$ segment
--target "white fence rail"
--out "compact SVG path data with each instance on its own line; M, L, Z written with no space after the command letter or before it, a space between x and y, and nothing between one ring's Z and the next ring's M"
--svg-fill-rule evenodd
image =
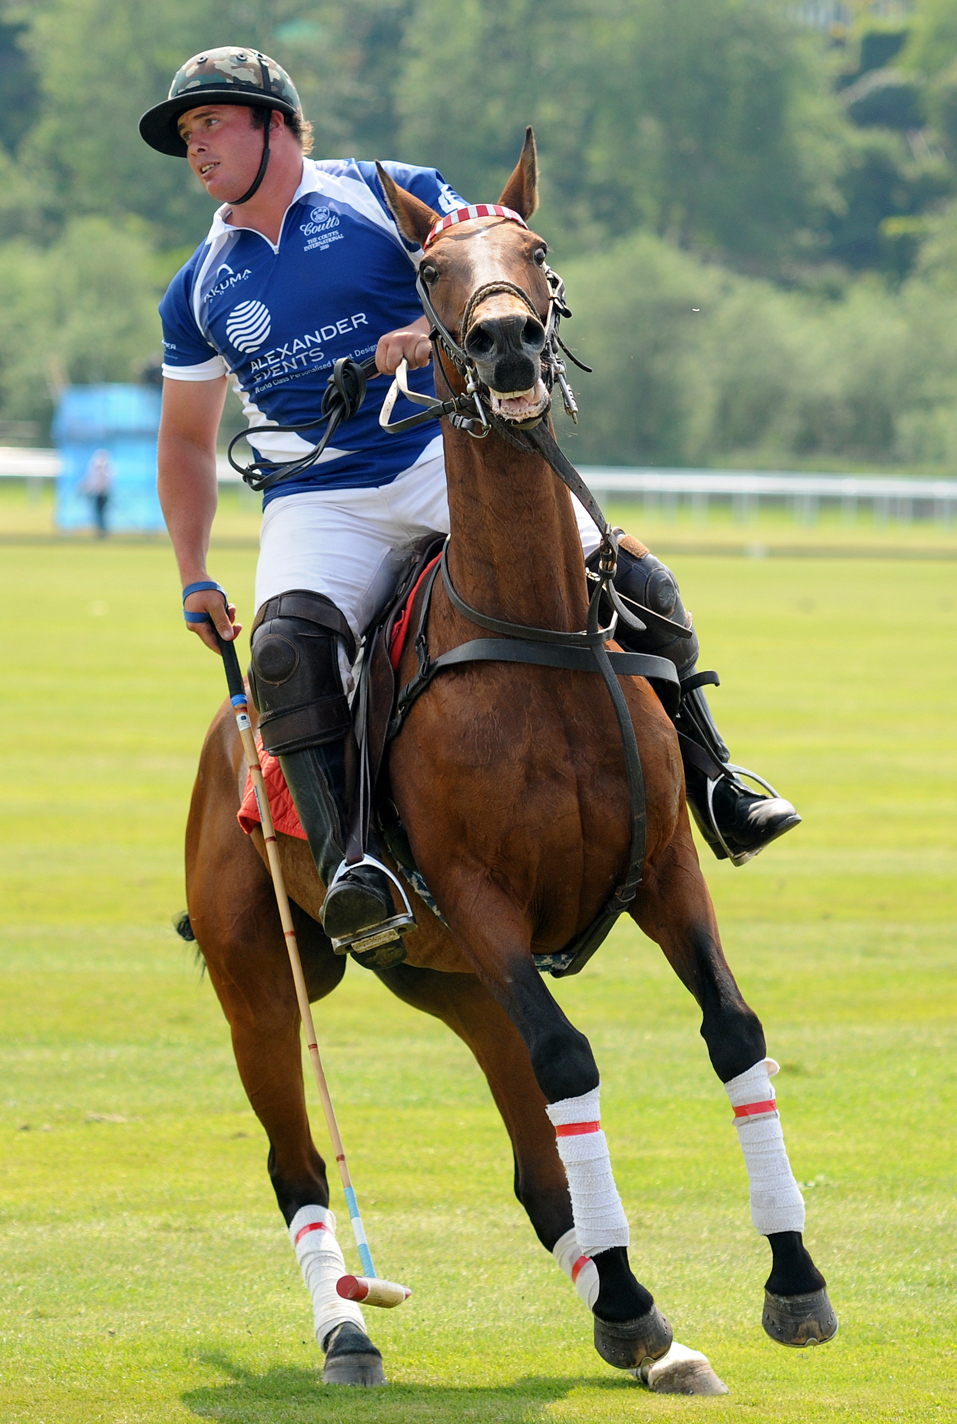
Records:
M712 501L731 503L736 516L746 521L763 504L789 507L805 524L814 522L822 508L838 508L844 516L854 519L860 507L870 508L876 520L896 519L911 523L916 517L949 523L957 513L957 481L895 476L751 472L705 469L692 470L582 466L581 473L597 497L641 497L675 511L682 504L704 519ZM0 477L18 477L33 481L56 477L61 467L57 450L0 447ZM223 484L239 483L240 477L221 455L217 461L217 476Z
M643 496L646 501L662 502L673 510L683 503L705 518L711 500L730 501L737 516L745 520L764 503L789 506L804 523L813 523L822 507L839 508L845 517L855 518L860 506L870 507L876 520L926 518L949 523L957 511L957 480L939 480L896 476L819 474L706 470L625 469L618 467L581 467L581 473L597 498Z

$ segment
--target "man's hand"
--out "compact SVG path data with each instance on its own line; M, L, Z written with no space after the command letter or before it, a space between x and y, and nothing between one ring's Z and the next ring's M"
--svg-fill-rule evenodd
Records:
M213 651L220 652L216 632L227 641L235 639L242 630L242 625L235 623L236 606L232 604L225 605L222 595L215 590L206 590L189 595L185 601L184 609L191 612L205 611L210 615L212 622L189 623L185 625L189 631L193 632ZM208 575L203 574L189 582L208 581Z
M431 359L431 344L428 338L430 326L427 318L423 316L410 325L385 334L379 340L376 351L376 363L380 373L393 376L402 360L406 360L410 369L420 368L428 365Z

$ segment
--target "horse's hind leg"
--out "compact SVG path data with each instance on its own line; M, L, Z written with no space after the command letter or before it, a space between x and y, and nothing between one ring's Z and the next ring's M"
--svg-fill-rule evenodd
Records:
M574 1226L566 1176L555 1146L555 1135L547 1120L545 1100L533 1074L527 1048L509 1018L474 975L441 972L404 965L374 972L401 1000L441 1020L470 1048L486 1078L514 1149L514 1192L525 1210L541 1243L548 1252Z
M837 1320L827 1296L825 1282L803 1243L804 1203L789 1164L769 1076L778 1066L766 1058L765 1036L760 1022L743 998L723 954L713 906L700 870L686 818L671 844L649 870L633 915L643 931L660 945L679 977L696 999L703 1013L701 1030L713 1067L729 1093L750 1179L752 1218L757 1229L769 1238L773 1266L767 1283L763 1325L770 1337L786 1345L801 1346L829 1340L837 1330Z

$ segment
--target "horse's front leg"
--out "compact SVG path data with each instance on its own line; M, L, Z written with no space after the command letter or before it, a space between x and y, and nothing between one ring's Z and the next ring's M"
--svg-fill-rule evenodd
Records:
M313 1306L316 1337L325 1354L323 1378L326 1383L383 1384L382 1357L367 1336L361 1309L337 1295L336 1282L346 1269L336 1236L325 1166L312 1141L305 1104L298 1005L273 891L267 871L235 820L235 767L213 730L204 750L187 832L187 889L190 921L229 1026L238 1070L251 1104L268 1136L268 1170ZM316 923L296 908L294 914L310 998L321 998L337 985L345 968Z
M685 813L673 841L648 869L633 915L642 930L660 945L676 973L698 1002L702 1012L701 1032L714 1068L725 1087L731 1103L749 1177L752 1220L757 1230L769 1238L773 1264L766 1286L763 1325L770 1337L785 1345L800 1346L825 1342L837 1332L837 1319L827 1295L824 1280L803 1243L805 1204L789 1162L771 1080L779 1066L767 1057L762 1023L745 1001L724 956L710 895L701 873Z
M450 926L463 945L481 982L511 1020L523 1040L565 1172L578 1250L593 1261L598 1274L598 1290L592 1305L595 1321L595 1345L603 1359L621 1369L634 1369L665 1354L672 1342L671 1328L654 1303L652 1295L634 1276L628 1261L629 1227L613 1176L606 1138L600 1127L599 1072L588 1040L571 1024L546 987L531 958L531 923L486 881L444 897L443 904L469 907L459 924L455 912L449 914Z

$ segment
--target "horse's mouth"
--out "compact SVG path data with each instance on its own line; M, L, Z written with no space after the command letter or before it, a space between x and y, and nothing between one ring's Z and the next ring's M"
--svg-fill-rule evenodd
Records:
M499 392L489 388L490 407L493 414L507 421L524 422L543 414L548 407L550 396L543 381L540 377L532 388L521 392Z

